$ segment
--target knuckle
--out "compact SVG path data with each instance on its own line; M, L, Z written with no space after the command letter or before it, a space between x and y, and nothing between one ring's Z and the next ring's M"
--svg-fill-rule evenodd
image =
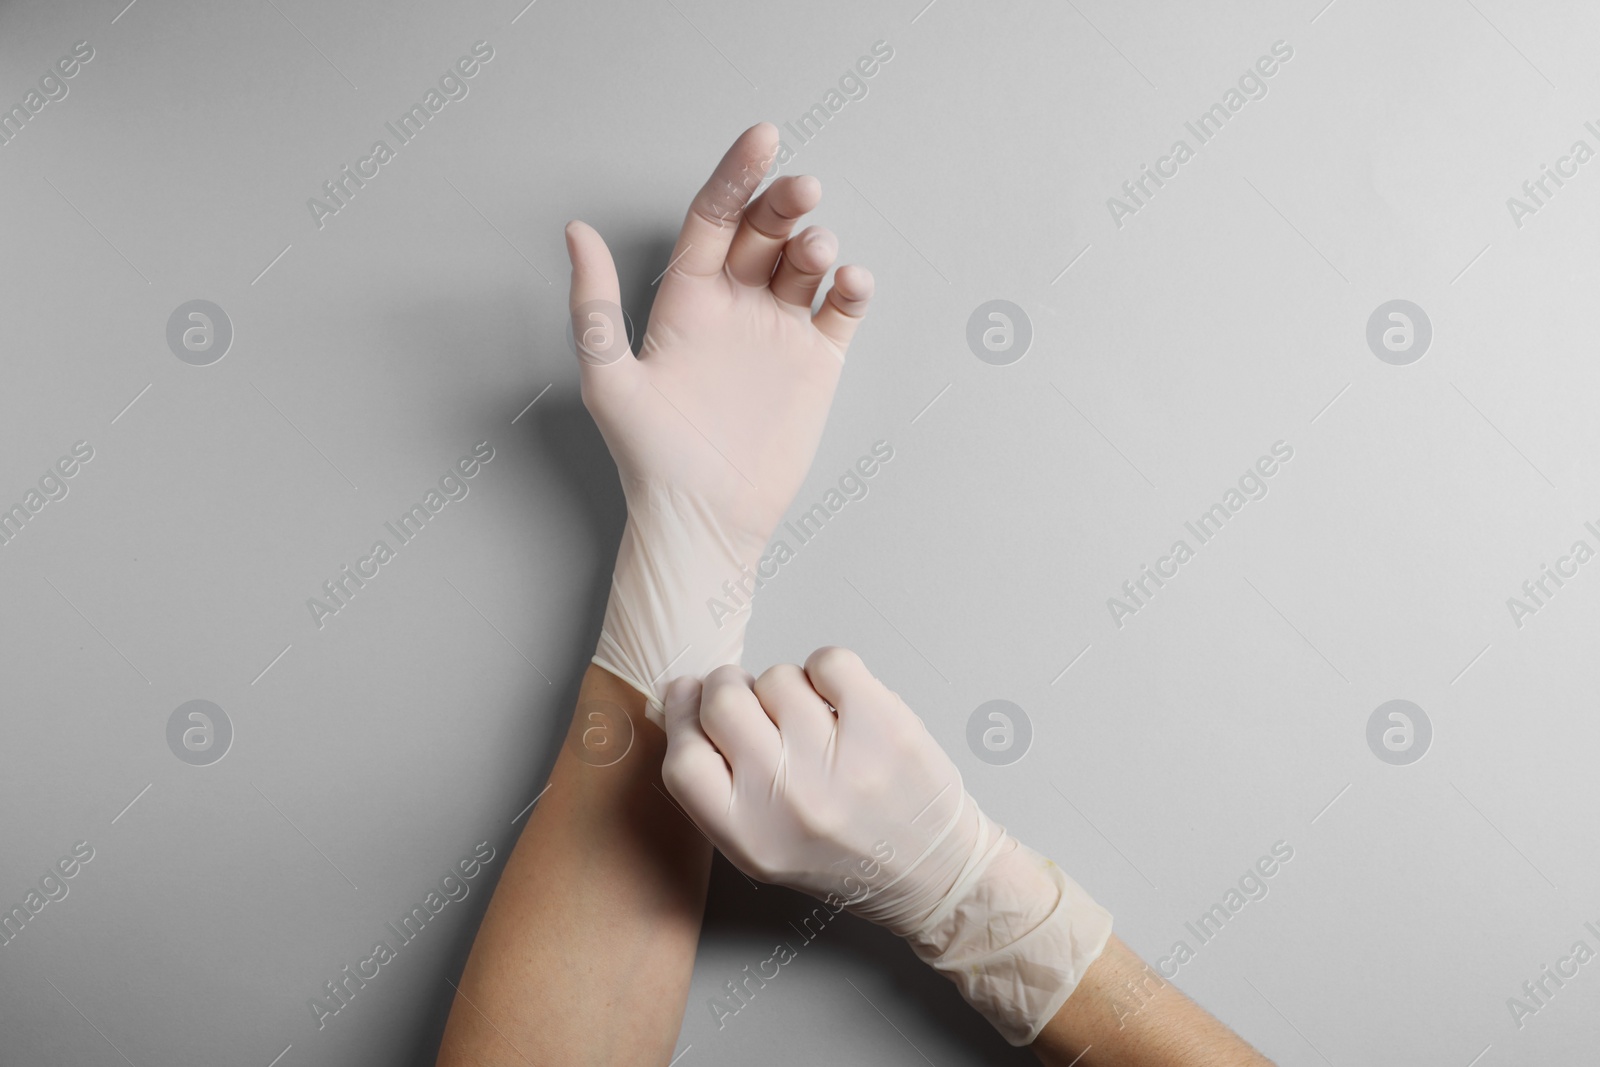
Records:
M755 682L754 691L764 704L769 698L776 697L788 690L798 678L803 676L800 668L793 664L777 664L767 669Z
M840 646L825 646L815 651L810 658L807 666L828 675L837 676L861 664L859 657L853 652Z
M740 702L737 691L727 688L718 688L707 695L703 700L701 708L702 719L726 722L740 713Z
M838 237L832 230L821 226L809 226L793 239L800 243L796 246L813 250L817 256L831 259L838 254Z
M718 726L729 726L742 720L749 714L754 698L748 688L720 687L707 693L702 702L700 712L701 721L714 728ZM762 714L757 708L756 714Z
M715 668L706 676L704 686L707 693L722 693L730 690L748 688L748 676L738 665L725 664Z

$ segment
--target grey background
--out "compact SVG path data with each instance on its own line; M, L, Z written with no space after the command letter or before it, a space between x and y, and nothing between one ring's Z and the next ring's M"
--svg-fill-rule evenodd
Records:
M895 54L786 171L822 177L824 222L879 282L800 506L809 507L877 439L896 457L762 595L746 664L756 670L831 642L853 646L921 712L990 814L1061 863L1116 915L1119 934L1154 961L1277 840L1295 857L1178 975L1178 984L1284 1065L1579 1063L1594 1055L1600 963L1591 963L1519 1030L1505 1002L1600 921L1595 693L1600 564L1592 562L1519 630L1504 602L1600 518L1594 306L1600 161L1592 161L1519 229L1504 202L1600 118L1600 12L1576 2L937 3L752 5L699 1L202 4L0 4L0 102L8 107L80 39L96 56L0 155L5 388L0 391L0 497L8 507L81 438L96 456L0 555L5 772L0 783L0 901L9 909L79 839L97 854L0 956L0 1060L8 1064L430 1063L456 977L522 814L543 785L595 634L622 510L610 462L580 403L565 331L563 222L582 216L610 240L638 323L688 199L739 129L799 118L879 39ZM839 920L720 1031L706 1002L745 965L765 960L808 904L719 867L677 1063L1026 1063L878 930ZM497 456L421 537L319 632L304 602L481 439ZM321 1032L306 1002L482 840L500 850L489 871ZM319 232L304 204L479 39L496 53L457 100ZM1105 603L1280 438L1295 458L1121 630ZM1295 56L1139 213L1117 228L1105 204L1279 39ZM968 313L989 299L1013 300L1032 318L1032 350L1012 366L985 365L964 344ZM1397 697L1417 702L1433 721L1432 751L1409 767L1383 764L1365 743L1371 710ZM233 349L209 368L180 363L164 343L171 310L200 297L228 311ZM236 736L220 763L190 767L166 748L167 717L192 698L225 708ZM1365 347L1368 314L1397 297L1426 309L1435 338L1419 363L1391 367ZM991 767L965 747L967 716L991 698L1024 707L1035 734L1025 759Z

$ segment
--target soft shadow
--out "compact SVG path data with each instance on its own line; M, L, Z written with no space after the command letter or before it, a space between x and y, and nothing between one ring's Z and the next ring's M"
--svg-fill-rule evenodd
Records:
M903 1012L905 1002L916 1003L918 1031L933 1032L966 1057L963 1062L1010 1065L1038 1064L1029 1050L1011 1046L961 998L954 985L921 962L901 939L881 928L846 913L833 917L806 944L792 926L821 906L817 900L784 888L757 882L758 890L718 853L714 861L705 923L701 937L702 945L738 946L738 955L761 960L771 954L774 941L786 940L803 954L821 949L831 957L846 956L851 971L874 975L874 984L890 984L905 998L897 1007ZM706 1009L691 1002L688 1011Z
M659 288L657 278L669 265L677 234L664 232L629 240L620 239L609 242L616 262L644 264L644 269L623 276L619 275L622 304L632 323L633 331L630 339L635 353L639 351L651 307Z
M527 706L553 707L555 713L525 724L530 736L526 752L543 754L541 758L529 758L521 770L533 796L535 783L546 782L562 744L600 628L610 587L611 569L627 514L616 469L603 439L578 396L553 392L538 403L537 414L512 426L506 442L510 449L535 453L534 466L553 473L555 489L540 496L540 511L562 511L580 517L582 553L575 553L568 566L582 569L581 611L563 622L570 636L554 654L559 662L541 665L550 676L554 695L536 675L527 678ZM492 877L481 882L461 906L467 914L450 946L437 982L438 991L413 1004L406 1024L414 1039L406 1046L417 1050L408 1063L428 1067L435 1063L454 998L454 989L444 981L459 982L485 911L516 838L513 833L492 870ZM506 399L501 396L480 397L479 425L492 425L505 420Z

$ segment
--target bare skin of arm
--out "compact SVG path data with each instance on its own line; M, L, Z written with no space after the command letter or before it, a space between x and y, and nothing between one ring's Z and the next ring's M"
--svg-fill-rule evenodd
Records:
M1272 1067L1271 1062L1165 980L1113 934L1101 956L1086 971L1082 981L1032 1044L1033 1052L1049 1067Z
M547 791L535 805L500 879L460 983L439 1056L439 1067L526 1067L536 1065L666 1064L671 1058L685 1008L705 902L712 847L667 798L659 780L666 735L645 717L643 695L593 664L583 678L577 713L553 770ZM611 708L626 714L633 733L625 755L607 767L594 765L612 758L628 731ZM587 714L597 707L612 717L606 722Z

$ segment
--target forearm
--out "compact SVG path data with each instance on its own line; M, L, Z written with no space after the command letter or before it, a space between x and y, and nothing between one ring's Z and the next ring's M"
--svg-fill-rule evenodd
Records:
M578 711L543 796L533 810L494 893L459 986L438 1060L441 1067L668 1063L680 1028L703 914L711 847L668 799L659 782L665 735L645 717L642 695L592 664L583 679ZM611 756L582 758L585 730L595 729L584 708L606 700L629 716L634 736L625 756L607 766L595 766Z
M1272 1067L1269 1061L1165 980L1113 935L1101 956L1087 970L1077 987L1030 1047L1048 1067L1217 1067Z

